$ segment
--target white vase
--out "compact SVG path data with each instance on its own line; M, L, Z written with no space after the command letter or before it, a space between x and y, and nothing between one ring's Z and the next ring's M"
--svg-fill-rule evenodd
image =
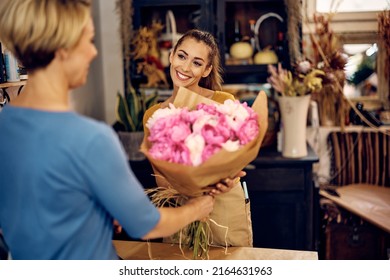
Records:
M311 96L309 94L304 96L291 97L283 96L279 97L278 100L281 114L283 134L282 149L282 156L289 158L298 158L307 156L306 130L308 110Z
M145 133L141 131L139 132L123 132L119 131L118 134L120 140L127 155L129 160L134 161L140 161L145 159L146 158L144 154L140 151L140 146L143 140L144 134Z

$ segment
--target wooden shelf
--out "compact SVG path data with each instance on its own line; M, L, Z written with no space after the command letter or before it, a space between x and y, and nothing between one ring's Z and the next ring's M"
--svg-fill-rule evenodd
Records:
M27 83L26 82L24 79L23 81L13 82L0 83L0 88L18 87L23 86Z

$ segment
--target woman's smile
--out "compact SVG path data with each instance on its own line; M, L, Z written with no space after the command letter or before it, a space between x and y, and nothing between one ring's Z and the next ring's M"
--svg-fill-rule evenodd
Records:
M185 81L191 78L191 76L186 75L176 70L176 75L179 80L184 81Z

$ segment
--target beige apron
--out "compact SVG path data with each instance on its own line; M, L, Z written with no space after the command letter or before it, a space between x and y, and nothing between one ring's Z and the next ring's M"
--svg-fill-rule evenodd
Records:
M210 221L210 225L212 234L212 244L226 246L249 247L253 247L252 221L251 220L250 202L245 202L244 192L239 181L233 189L226 193L216 196L214 209L210 216L211 220L215 221L218 225L217 225Z

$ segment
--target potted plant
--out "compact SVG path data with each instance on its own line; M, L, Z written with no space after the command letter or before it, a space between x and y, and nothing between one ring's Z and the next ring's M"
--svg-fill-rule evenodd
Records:
M117 132L119 137L128 156L129 160L142 160L146 157L138 150L143 139L143 117L146 110L157 102L157 92L147 96L144 90L137 91L130 83L128 85L124 95L119 92L117 93L116 112L116 117L117 121L114 127Z
M116 118L120 125L116 126L119 133L121 131L132 132L143 132L143 116L146 110L157 102L157 91L152 94L147 96L144 90L136 90L130 85L128 90L125 92L124 96L119 92L117 93L116 112Z

